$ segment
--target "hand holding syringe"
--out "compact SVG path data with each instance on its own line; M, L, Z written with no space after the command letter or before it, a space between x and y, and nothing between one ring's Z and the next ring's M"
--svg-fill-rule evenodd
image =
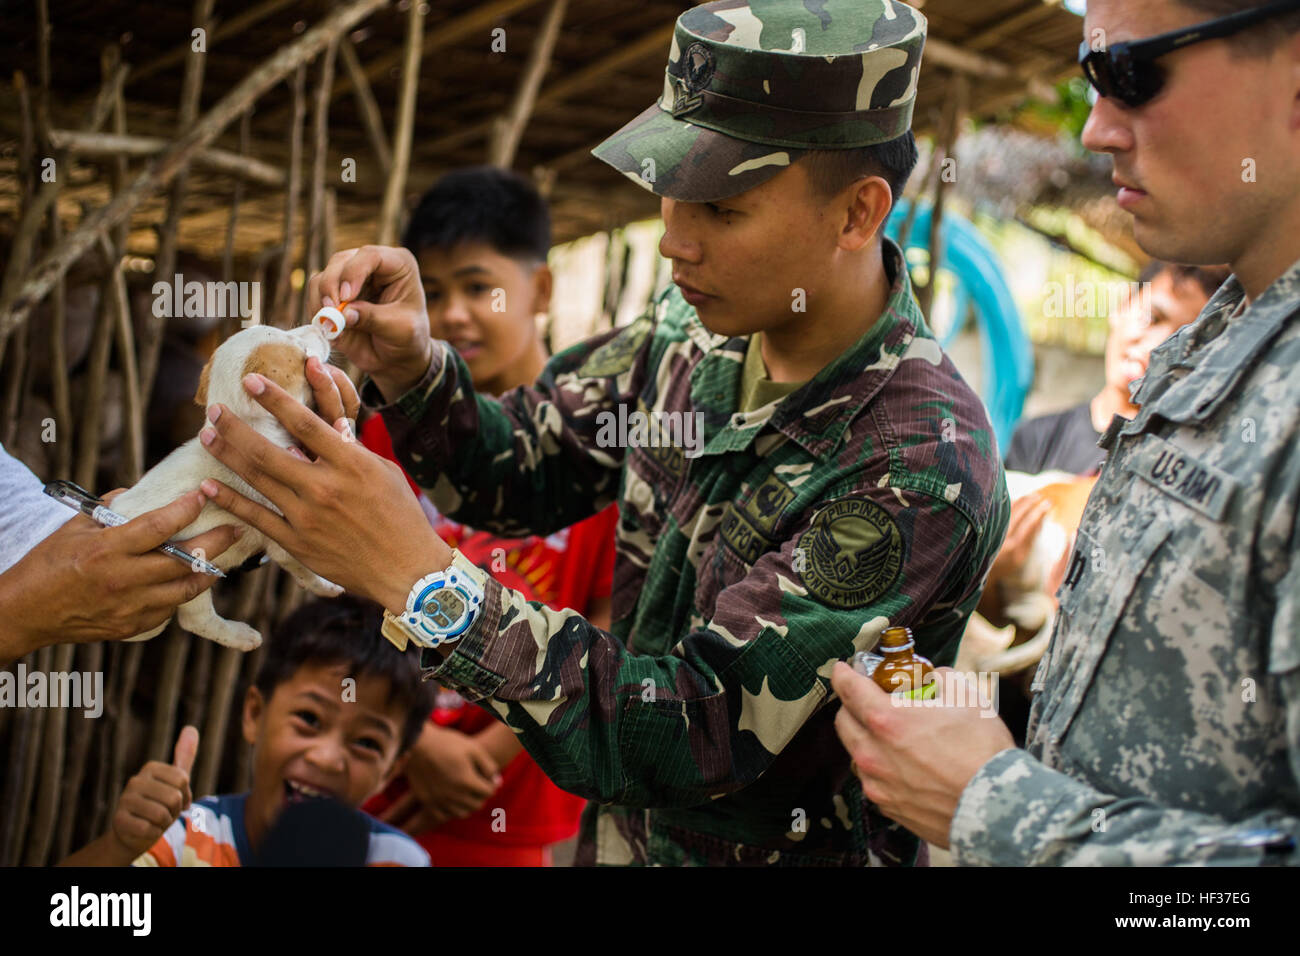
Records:
M103 527L116 527L127 523L130 519L104 505L101 498L92 494L73 482L65 480L48 482L44 487L44 492L67 506L84 514ZM212 564L174 544L169 542L159 545L156 549L191 567L195 571L225 578L226 574Z

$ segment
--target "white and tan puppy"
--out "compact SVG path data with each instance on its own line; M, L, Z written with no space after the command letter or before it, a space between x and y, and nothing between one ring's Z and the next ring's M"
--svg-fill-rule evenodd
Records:
M277 420L246 393L241 382L248 373L260 373L309 406L314 407L313 393L306 378L305 363L311 355L326 363L330 349L324 334L317 327L307 326L286 330L260 325L239 331L220 346L202 372L195 400L203 408L219 402L270 441L286 449L295 441ZM279 513L276 507L207 451L196 435L147 472L137 484L114 499L111 508L129 519L161 506L196 488L203 479L212 477ZM342 589L312 572L264 535L210 502L195 520L176 537L187 538L224 524L244 525L244 537L211 562L223 571L242 564L248 557L263 550L312 594L335 597ZM245 623L225 620L216 614L209 589L178 608L177 617L183 629L226 646L249 650L260 646L261 634ZM162 631L166 623L128 640L148 640Z

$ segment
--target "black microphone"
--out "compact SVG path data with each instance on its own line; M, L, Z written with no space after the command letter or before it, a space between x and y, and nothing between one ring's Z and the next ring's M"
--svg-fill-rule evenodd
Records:
M349 808L330 798L318 798L291 803L282 810L267 833L253 866L271 867L284 866L311 867L359 867L365 865L369 847L370 827L366 817L360 811Z

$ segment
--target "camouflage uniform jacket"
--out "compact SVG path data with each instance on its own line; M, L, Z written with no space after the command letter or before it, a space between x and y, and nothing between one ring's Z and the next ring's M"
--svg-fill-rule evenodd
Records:
M1300 835L1300 377L1300 267L1299 262L1238 316L1245 293L1234 276L1215 294L1197 320L1152 352L1148 373L1134 388L1141 411L1132 422L1117 417L1100 442L1110 455L1088 505L1064 583L1056 631L1037 673L1027 751L1007 750L985 764L965 789L949 832L956 862L999 864L1150 864L1300 862L1288 845Z
M474 394L466 366L441 342L424 379L382 412L400 460L446 515L497 534L548 533L578 521L617 499L620 507L610 633L576 615L528 602L466 563L459 565L486 588L481 614L433 677L496 710L555 784L591 799L579 860L607 863L914 863L919 841L866 806L834 732L829 677L833 663L872 643L887 623L914 627L921 654L949 663L1006 527L1006 492L997 449L983 407L923 324L897 246L887 244L891 294L882 317L851 349L786 398L745 414L736 411L747 338L712 336L673 286L645 318L554 355L535 386L517 389L498 401ZM680 446L645 447L611 434L610 419L638 412L701 413L702 453L688 457ZM372 406L383 399L369 382L362 394Z

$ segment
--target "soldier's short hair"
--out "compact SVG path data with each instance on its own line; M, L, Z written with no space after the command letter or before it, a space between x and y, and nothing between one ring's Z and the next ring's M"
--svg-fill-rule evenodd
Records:
M1292 33L1300 32L1300 9L1265 21L1227 38L1237 51L1251 55L1263 55L1271 52ZM1277 0L1176 0L1183 6L1207 14L1207 19L1214 19L1264 6Z
M815 150L804 157L811 184L816 194L822 198L830 198L853 182L863 177L880 176L889 184L894 202L902 195L903 189L919 158L914 133L909 129L904 135L877 145L839 150Z

